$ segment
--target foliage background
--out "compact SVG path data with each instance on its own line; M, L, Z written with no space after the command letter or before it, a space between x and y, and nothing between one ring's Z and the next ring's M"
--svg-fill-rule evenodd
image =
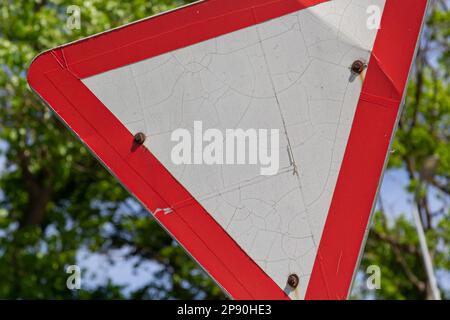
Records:
M26 81L26 71L33 57L46 49L118 26L190 2L173 0L22 0L0 0L0 298L48 298L63 299L92 298L179 299L224 298L222 292L166 234L50 112L30 90ZM449 298L450 267L449 250L450 155L449 138L450 129L449 56L450 15L446 0L431 0L431 10L409 86L406 105L393 148L388 171L402 176L402 183L382 192L360 271L352 294L353 298L404 299L425 299L431 296L419 249L415 228L409 211L393 212L382 201L389 193L404 194L406 199L419 210L438 275L439 284L444 298ZM120 284L119 277L101 278L102 270L91 267L89 279L83 279L83 290L71 291L66 288L66 266L81 263L92 253L103 256L111 267L118 263L114 256L118 251L139 275L139 285L132 287ZM382 272L382 289L375 291L366 290L365 269L372 264L380 265ZM71 4L81 7L81 30L66 30L67 9Z

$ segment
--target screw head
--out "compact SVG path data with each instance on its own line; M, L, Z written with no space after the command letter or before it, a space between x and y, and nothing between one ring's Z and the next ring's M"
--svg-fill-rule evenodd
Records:
M366 66L365 63L360 60L356 60L352 65L351 67L351 71L356 74L361 74L364 70Z
M139 145L141 145L145 142L146 138L145 134L141 132L140 132L136 134L135 134L134 138L134 142Z
M299 278L298 275L294 274L290 274L292 275L289 275L288 280L287 282L290 287L294 288L294 289L298 287L300 280L299 282Z

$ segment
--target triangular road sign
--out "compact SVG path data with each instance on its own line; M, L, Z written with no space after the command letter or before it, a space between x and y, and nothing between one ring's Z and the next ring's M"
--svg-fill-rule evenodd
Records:
M357 267L394 130L396 126L409 73L427 6L427 0L206 0L45 52L34 60L28 74L29 84L137 199L141 201L162 225L222 287L232 297L238 299L343 299L347 297ZM228 130L244 130L249 141L253 133L260 134L259 141L264 141L262 134L272 132L271 146L279 145L269 163L253 157L249 152L233 164L235 146L224 155L217 149L209 154L214 159L204 159L206 147L226 145L213 137L229 138ZM192 132L192 160L183 152L175 152L180 146L174 137L183 137ZM269 172L262 174L262 163Z

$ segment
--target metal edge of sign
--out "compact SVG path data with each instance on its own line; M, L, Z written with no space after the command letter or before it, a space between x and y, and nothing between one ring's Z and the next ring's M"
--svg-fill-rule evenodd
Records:
M114 29L113 30L117 30L125 27L131 25L153 18L146 18L139 21ZM161 224L155 216L155 220L157 220L159 224L163 226L163 228L173 237L171 238L177 239L165 226ZM100 35L105 34L101 33L88 38L82 39L82 40L71 43L72 44L78 43L87 39L90 39L94 37L98 37ZM180 8L178 8L161 14L156 16L156 17L167 14L174 11L180 10ZM383 173L385 168L389 154L386 151L385 164L384 162ZM104 164L103 161L104 160L100 161L108 170L108 171L112 172L112 171L105 162ZM360 258L361 250L363 250L363 243L360 244L358 259ZM204 2L205 1L199 1L201 2L194 3L187 6L182 7L181 9L197 4ZM372 206L372 210L370 213L371 218L373 214L373 205L375 202L376 196L373 200ZM69 124L63 119L63 123L70 128L71 128ZM98 159L98 157L93 150L92 151L90 147L88 148ZM84 140L76 133L75 133L80 139L84 144ZM57 48L66 47L70 45L71 44L67 44L65 45ZM198 260L194 258L199 264L201 266L203 266ZM44 53L55 50L56 49L50 49L52 50L48 50ZM181 242L177 240L177 242L179 242L182 247L184 247L182 243ZM184 250L188 252L188 253L192 258L192 256L188 250ZM377 191L378 193L380 183L377 187ZM352 283L355 273L356 272L353 272ZM111 30L104 32L108 34ZM42 98L41 94L37 92L40 97ZM207 269L206 271L207 273L211 275ZM364 240L367 236L366 232L365 235ZM382 179L382 175L378 178ZM138 199L138 201L142 203L142 201ZM34 88L31 89L36 92ZM117 176L118 175L114 174L113 175L117 177ZM316 262L318 257L316 255ZM358 267L356 263L355 268ZM144 207L148 208L149 209L148 207L144 205ZM369 225L366 225L366 230L368 226ZM391 137L391 142L389 143L392 143L392 139ZM347 293L351 291L349 289ZM126 186L124 187L128 190ZM212 278L215 280L214 276ZM224 290L223 286L219 285L223 288ZM231 296L229 292L227 293ZM388 0L386 1L390 1L392 0ZM50 105L51 109L54 109L51 107ZM61 118L59 115L57 116ZM227 292L227 290L223 291Z

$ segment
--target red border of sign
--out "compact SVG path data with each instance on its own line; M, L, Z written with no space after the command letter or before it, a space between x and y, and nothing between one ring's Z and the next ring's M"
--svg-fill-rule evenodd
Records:
M157 208L166 208L188 200L190 205L179 207L170 215L156 214L156 218L168 231L234 299L288 299L287 295L256 264L146 148L133 146L133 136L95 96L82 84L81 79L200 42L324 2L329 0L207 0L45 52L35 59L29 69L28 78L29 84L55 112L79 137L116 177L152 212ZM367 73L338 180L306 295L306 299L341 299L347 296L366 231L402 98L426 8L426 0L388 0Z

